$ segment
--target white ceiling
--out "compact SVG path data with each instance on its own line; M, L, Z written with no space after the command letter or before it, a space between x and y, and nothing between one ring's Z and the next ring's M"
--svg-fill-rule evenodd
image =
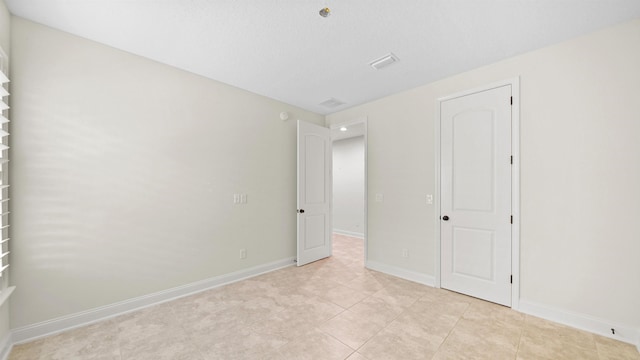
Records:
M640 0L173 0L5 0L12 14L83 37L322 114L327 114L567 39L640 16ZM394 53L401 61L381 70L373 70L368 63L390 52ZM334 109L318 105L331 97L347 103ZM324 19L317 13L324 6L331 7L332 15Z

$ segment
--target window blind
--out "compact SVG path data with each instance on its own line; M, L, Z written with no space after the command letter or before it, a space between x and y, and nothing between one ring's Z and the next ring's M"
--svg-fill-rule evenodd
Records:
M8 102L9 91L7 90L9 79L5 73L6 69L0 69L0 110L1 114L0 119L0 207L0 277L4 277L9 266L9 218L9 191L8 176L7 172L8 168L8 157L9 141L8 122L9 124L8 111L9 107ZM3 281L5 286L7 282Z

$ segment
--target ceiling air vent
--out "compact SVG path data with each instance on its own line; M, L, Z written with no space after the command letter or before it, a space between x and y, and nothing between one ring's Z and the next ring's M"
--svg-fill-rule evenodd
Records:
M379 70L390 65L399 61L399 59L393 53L389 53L379 58L374 60L369 63L370 66L377 70Z
M346 104L346 103L334 98L331 98L319 104L320 105L327 108L335 108L342 105Z

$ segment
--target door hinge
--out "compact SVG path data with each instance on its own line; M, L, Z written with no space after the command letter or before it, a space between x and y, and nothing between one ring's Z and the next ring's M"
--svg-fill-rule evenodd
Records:
M512 285L513 281L513 275L511 275L510 278L510 282Z
M513 98L511 95L510 100L510 104L513 105Z
M510 156L510 164L513 164L513 156Z
M513 224L513 217L511 214L510 219L510 223Z

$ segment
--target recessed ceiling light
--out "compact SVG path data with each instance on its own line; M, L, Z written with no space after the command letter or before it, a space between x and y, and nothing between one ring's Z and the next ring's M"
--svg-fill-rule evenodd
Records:
M347 128L343 126L344 127L340 127L340 131L344 132L347 131Z
M379 70L390 65L399 61L399 59L392 52L370 62L369 65L374 68L374 69Z

